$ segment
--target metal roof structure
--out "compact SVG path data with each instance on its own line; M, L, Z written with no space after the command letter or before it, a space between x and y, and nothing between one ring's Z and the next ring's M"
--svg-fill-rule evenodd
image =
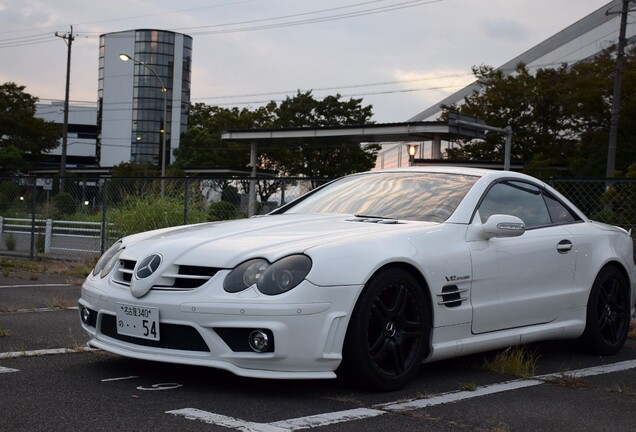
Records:
M222 133L222 140L256 142L268 142L286 140L309 140L369 143L370 142L404 142L440 140L449 140L477 138L482 138L481 132L466 128L459 128L447 122L435 121L415 121L400 123L372 124L353 126L320 127L302 128L268 129L230 130Z
M433 141L439 144L442 140L452 140L462 138L483 138L483 130L455 125L452 120L448 122L435 121L431 122L415 122L326 127L266 129L230 130L222 133L221 140L247 142L251 144L250 164L252 168L248 204L248 216L255 215L256 200L255 181L256 177L258 144L279 142L310 142L314 141L327 142L355 142L359 143L382 142L410 142Z

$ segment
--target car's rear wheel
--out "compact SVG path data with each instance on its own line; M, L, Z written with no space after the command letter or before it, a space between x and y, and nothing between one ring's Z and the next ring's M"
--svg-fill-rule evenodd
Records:
M591 291L587 307L586 328L582 338L588 349L596 354L605 355L611 355L617 353L625 343L629 329L629 318L630 308L629 303L628 284L623 274L615 267L609 266L602 269L596 278Z
M387 391L398 389L408 383L418 371L424 356L428 352L430 329L427 298L422 288L415 278L406 271L396 268L390 268L376 275L364 288L353 312L348 329L343 350L343 364L338 371L339 376L352 380L358 385L369 389Z

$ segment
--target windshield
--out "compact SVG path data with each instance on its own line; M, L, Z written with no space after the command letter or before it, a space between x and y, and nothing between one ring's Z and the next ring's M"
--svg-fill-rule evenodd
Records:
M477 181L479 177L444 173L390 172L380 172L346 177L329 184L313 193L301 198L283 211L288 214L307 213L326 213L349 214L361 216L407 220L443 222L452 214L470 188Z

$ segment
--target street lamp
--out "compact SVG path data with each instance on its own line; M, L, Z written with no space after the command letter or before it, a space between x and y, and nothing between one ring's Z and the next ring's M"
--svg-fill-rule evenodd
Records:
M119 56L121 60L125 62L129 60L146 68L156 77L160 84L163 95L163 127L161 131L162 135L161 146L161 196L164 196L165 191L166 151L166 136L168 119L167 118L167 89L162 79L151 66L122 52Z
M418 145L414 144L410 143L412 144L407 144L408 151L409 157L409 166L414 166L415 156L417 152Z

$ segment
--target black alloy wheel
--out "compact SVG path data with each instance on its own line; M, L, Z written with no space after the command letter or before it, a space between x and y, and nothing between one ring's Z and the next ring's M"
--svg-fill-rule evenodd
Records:
M428 353L430 328L426 296L417 281L407 271L392 268L379 273L367 284L358 301L350 322L343 350L343 366L339 371L339 376L344 374L361 386L375 390L388 391L398 389L407 383L417 374L424 356Z
M587 307L587 319L585 332L582 337L587 346L593 353L603 355L611 355L617 353L625 343L629 329L629 317L630 311L628 285L624 276L617 268L610 266L602 269L595 281L591 291Z

